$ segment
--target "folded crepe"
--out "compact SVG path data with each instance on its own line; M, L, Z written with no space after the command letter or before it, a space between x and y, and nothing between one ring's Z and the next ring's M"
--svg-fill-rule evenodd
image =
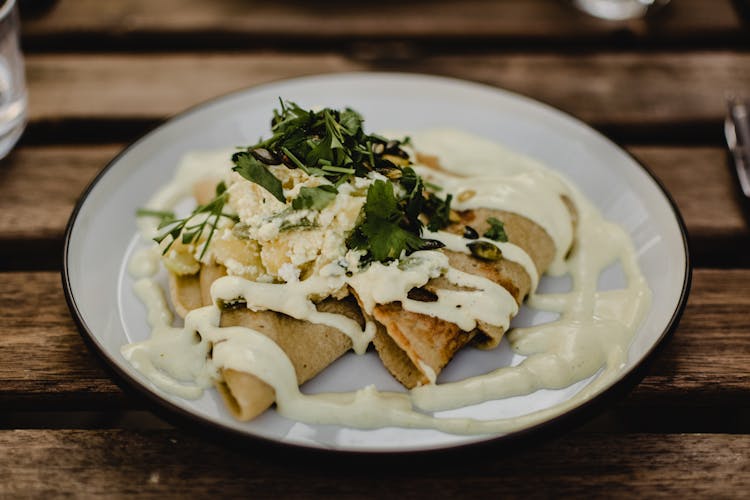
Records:
M296 319L275 311L252 311L242 306L222 309L220 327L239 326L250 328L269 337L286 353L295 369L298 384L302 384L316 375L353 347L350 338L333 327ZM221 380L217 381L216 386L230 412L239 420L251 420L272 405L275 400L275 393L272 387L252 374L232 369L220 369ZM224 266L203 264L199 273L189 276L177 276L170 272L170 289L176 311L183 316L192 309L211 304L210 287L214 280L226 274ZM344 315L364 325L364 320L357 305L352 298L341 300L330 298L316 304L318 311Z
M391 374L405 387L410 388L427 383L443 369L457 351L473 340L477 346L484 348L495 347L500 341L504 332L500 327L479 322L473 332L462 331L457 325L441 319L404 310L399 302L374 306L372 317L379 325L373 342L382 361ZM539 276L546 271L555 256L555 245L552 239L542 227L529 219L511 212L481 208L459 212L459 221L447 227L446 231L461 235L468 224L480 234L489 229L488 219L492 217L502 221L509 241L524 250L534 262ZM521 265L507 259L496 261L485 261L466 254L444 250L451 266L458 270L486 278L504 287L515 299L519 306L531 289L532 279ZM428 301L436 289L456 289L442 277L427 282L421 293L413 294L417 301L421 295ZM563 198L575 224L575 208L570 200Z
M296 319L283 314L271 311L259 311L255 312L245 308L222 311L221 326L241 326L250 328L269 337L286 353L295 369L298 385L312 378L353 347L350 338L335 328L329 326ZM217 387L231 412L240 420L250 420L267 409L275 400L274 390L267 384L251 374L231 369L221 369L223 382L218 383ZM356 303L349 298L342 300L330 298L316 304L317 309L322 312L344 315L358 322L363 327L364 321Z

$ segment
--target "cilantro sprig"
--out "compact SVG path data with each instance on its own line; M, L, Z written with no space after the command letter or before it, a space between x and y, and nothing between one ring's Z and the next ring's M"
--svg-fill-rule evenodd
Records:
M249 152L238 152L233 155L232 160L236 166L232 169L237 172L243 177L259 185L264 188L282 203L286 202L281 181L276 177L254 156Z
M433 193L426 192L424 182L411 167L406 167L401 170L401 175L398 181L402 195L396 196L396 182L377 180L369 187L361 221L347 241L348 248L366 250L365 260L387 261L399 258L402 252L408 254L420 250L441 248L443 244L436 240L422 238L423 225L422 218L428 219L428 229L436 231L450 224L449 218L451 194L443 200Z
M410 253L425 247L428 240L422 239L419 233L408 229L408 223L404 224L404 212L399 206L399 201L394 194L393 183L380 180L376 180L368 189L367 198L363 211L363 220L355 229L347 241L347 247L355 249L366 250L368 258L378 261L385 261L399 258L402 252Z
M183 244L188 244L200 241L202 235L207 229L208 235L201 251L200 258L204 256L215 232L221 218L227 218L235 222L239 221L238 216L224 212L224 208L228 198L227 188L224 182L220 182L216 187L214 199L204 205L197 206L188 217L176 219L173 212L157 211L146 209L137 210L137 216L145 216L160 217L158 228L161 232L153 239L160 244L169 236L170 240L163 250L163 254L166 254L175 242L180 238ZM200 214L208 214L193 224L189 223Z
M486 220L491 227L482 235L489 239L501 242L508 242L508 237L505 231L504 223L498 219L494 217L490 217Z

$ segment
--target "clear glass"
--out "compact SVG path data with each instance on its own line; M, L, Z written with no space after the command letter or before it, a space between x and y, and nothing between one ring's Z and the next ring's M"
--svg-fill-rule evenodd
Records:
M624 20L642 17L652 11L669 3L669 0L572 0L575 6L591 15L605 19L612 20Z
M0 3L0 158L6 156L21 136L26 123L27 107L27 94L25 80L23 57L20 48L20 24L17 5L15 0L6 0Z

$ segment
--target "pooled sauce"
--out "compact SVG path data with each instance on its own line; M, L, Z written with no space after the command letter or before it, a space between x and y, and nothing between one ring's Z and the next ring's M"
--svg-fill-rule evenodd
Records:
M437 155L446 171L438 172L421 166L414 170L456 197L455 209L485 208L507 210L525 216L543 227L555 242L556 253L551 271L557 274L569 273L573 284L571 292L552 294L530 294L528 306L561 314L555 322L511 330L507 335L512 350L526 357L520 364L452 383L422 385L407 393L381 392L372 385L350 393L301 394L293 366L284 352L265 335L244 327L219 327L220 309L213 305L194 310L186 315L184 328L174 328L164 293L152 278L154 267L137 261L150 258L148 252L138 252L129 268L138 278L135 291L147 308L148 321L153 330L150 339L122 347L123 355L158 388L185 398L196 398L217 379L220 367L254 374L276 389L276 411L288 418L308 423L333 424L363 429L393 426L436 429L455 434L498 434L528 427L577 406L611 384L626 362L631 339L650 306L651 293L638 267L631 240L622 228L603 219L596 208L562 177L543 166L481 138L450 130L431 130L411 136L416 148ZM311 278L280 284L257 283L231 276L218 279L210 289L214 304L243 297L252 310L268 309L336 328L351 337L356 352L364 352L375 330L370 323L363 328L344 316L317 311L310 296L323 297L347 285L354 289L367 313L377 304L400 301L404 309L434 316L457 324L463 330L473 330L478 320L508 328L509 318L517 313L517 306L510 293L492 281L451 268L445 255L437 251L419 251L395 263L374 263L361 272L348 276L345 269L332 264ZM598 373L597 377L574 396L550 408L517 417L497 419L438 418L426 413L532 393L541 389L560 389ZM187 193L200 174L196 169L181 169L173 182L157 194L147 208L166 209L177 201L175 193ZM461 290L438 290L436 302L420 302L406 298L409 290L441 275ZM596 291L601 271L619 260L628 284L620 290ZM504 257L521 265L529 273L534 291L539 278L532 260L522 249L509 243L491 242L501 247ZM424 236L441 240L449 250L465 251L468 240L442 231ZM567 195L577 207L579 217L575 233L561 195ZM155 228L142 226L143 235L149 237ZM575 239L574 250L566 261L565 252ZM471 190L474 196L459 196Z

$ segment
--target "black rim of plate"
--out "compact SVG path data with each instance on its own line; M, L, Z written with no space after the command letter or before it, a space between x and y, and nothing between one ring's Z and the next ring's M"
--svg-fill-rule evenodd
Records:
M133 394L147 402L148 408L161 417L191 431L198 437L205 436L205 429L213 431L215 437L232 448L245 444L260 445L272 453L292 450L306 452L367 457L464 452L501 444L510 447L517 447L557 435L577 423L583 422L602 411L608 404L624 396L643 379L651 362L662 349L677 327L686 306L692 279L692 270L686 225L674 200L662 183L646 166L616 142L579 119L548 104L529 97L493 86L462 79L413 73L387 72L353 72L315 75L281 79L228 93L197 104L167 119L147 132L123 149L97 174L84 191L75 205L66 227L63 250L62 285L66 301L85 343L105 361L105 365L117 384L128 394ZM122 158L143 141L173 121L184 118L224 100L249 92L258 91L278 84L357 76L424 79L439 82L474 86L478 89L498 92L541 107L546 111L561 115L604 139L630 157L651 179L668 202L680 230L685 256L685 265L682 289L676 306L668 323L654 344L629 371L623 373L618 380L591 399L564 413L525 429L473 442L454 445L401 450L367 450L333 449L286 442L245 432L219 424L173 404L146 387L122 369L87 326L72 293L68 263L72 232L82 207L99 182Z

